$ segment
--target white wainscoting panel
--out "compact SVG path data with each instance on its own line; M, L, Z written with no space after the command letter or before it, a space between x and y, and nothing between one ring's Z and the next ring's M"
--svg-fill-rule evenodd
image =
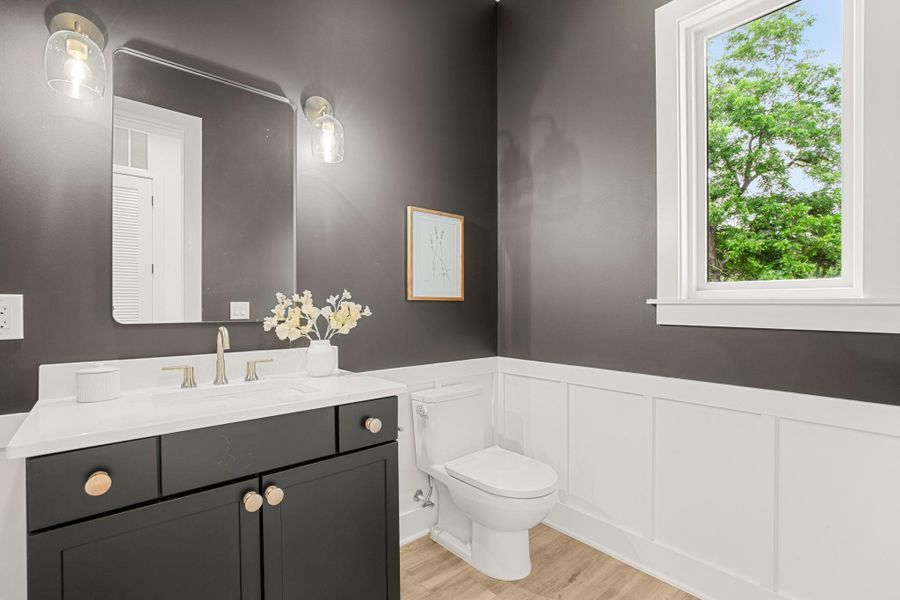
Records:
M655 398L655 462L654 531L656 541L688 556L749 580L759 580L759 533L763 524L762 510L765 476L759 454L766 440L763 418L759 415Z
M900 438L826 426L785 420L780 425L780 458L778 480L778 585L786 597L805 600L898 599L900 595Z
M568 489L546 523L704 600L900 600L900 425L900 407L791 393L515 359L500 358L501 403L507 420L498 421L501 438L523 441L524 452L548 462L567 476Z
M649 425L652 416L649 399L641 395L578 385L569 385L569 487L568 502L589 514L632 533L649 533L648 507L650 499L651 439Z
M555 468L560 478L560 488L564 493L567 488L567 409L566 386L561 382L507 374L504 378L504 391L502 415L502 445L507 449L521 453L546 463Z
M26 534L25 485L25 460L9 460L5 455L5 448L15 431L24 419L26 414L0 415L0 600L24 600L26 596Z

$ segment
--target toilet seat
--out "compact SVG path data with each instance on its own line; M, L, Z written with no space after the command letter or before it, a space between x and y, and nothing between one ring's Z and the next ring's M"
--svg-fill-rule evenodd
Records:
M524 499L547 496L556 490L558 478L556 471L548 465L520 454L506 450L496 445L458 458L445 464L445 470L451 477L495 496Z

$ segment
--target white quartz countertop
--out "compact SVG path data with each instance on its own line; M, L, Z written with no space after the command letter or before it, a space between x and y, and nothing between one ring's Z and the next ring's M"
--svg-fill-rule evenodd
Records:
M243 382L219 386L206 385L190 390L151 388L127 391L117 400L89 404L77 403L73 396L39 400L6 447L7 458L19 459L189 430L339 405L400 394L407 390L403 384L363 374L341 372L329 377L312 377L282 374L250 383Z

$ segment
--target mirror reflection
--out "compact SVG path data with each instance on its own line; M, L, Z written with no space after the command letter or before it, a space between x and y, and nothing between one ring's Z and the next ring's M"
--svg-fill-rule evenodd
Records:
M268 312L274 291L294 289L295 274L294 149L295 118L293 106L284 98L130 50L120 49L114 54L112 172L112 214L113 316L119 323L216 322L235 320L260 321Z

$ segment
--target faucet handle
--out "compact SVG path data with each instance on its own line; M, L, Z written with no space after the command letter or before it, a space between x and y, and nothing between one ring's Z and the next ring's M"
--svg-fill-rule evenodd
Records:
M257 372L257 365L265 363L272 363L274 359L270 358L265 359L248 360L246 364L246 370L245 381L249 382L254 381L258 381L259 379Z
M197 386L194 376L194 367L190 365L180 365L178 366L173 366L163 367L161 371L182 371L183 376L181 388L185 389L198 387Z

